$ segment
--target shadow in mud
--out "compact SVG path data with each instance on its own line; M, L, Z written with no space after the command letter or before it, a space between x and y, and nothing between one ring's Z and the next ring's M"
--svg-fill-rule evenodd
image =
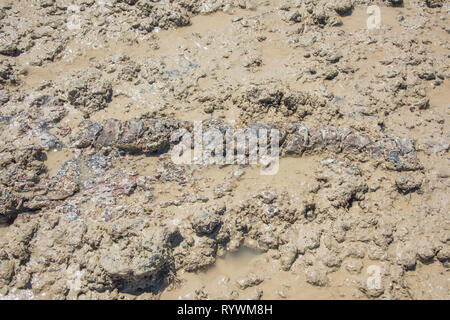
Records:
M168 287L178 282L176 275L176 271L175 264L172 262L159 272L156 275L151 272L139 276L129 275L126 277L121 277L114 281L114 287L118 289L122 293L138 296L145 293L150 293L154 295L158 295ZM174 232L169 239L171 249L179 246L184 239L180 232Z
M351 8L346 11L342 12L339 13L340 16L344 17L351 16L353 14L354 8Z
M150 293L156 295L162 292L166 288L170 285L174 278L172 270L173 268L169 267L155 275L149 276L150 275L131 276L126 279L119 279L114 282L114 287L118 289L122 293L138 296L145 293Z
M255 257L265 253L263 252L265 251L254 248L249 247L244 245L245 246L240 247L237 251L227 254L223 259L225 259L228 257L230 257L236 259L244 258L249 257Z

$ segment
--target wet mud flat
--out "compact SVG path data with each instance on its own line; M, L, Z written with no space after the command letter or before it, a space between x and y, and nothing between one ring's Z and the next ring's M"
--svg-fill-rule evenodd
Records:
M439 0L383 1L227 1L85 1L72 7L60 0L18 2L1 0L0 13L0 299L449 299L450 234L448 193L450 172L449 159L449 2ZM179 132L194 134L197 123L203 125L205 142L213 138L207 130L223 133L244 129L256 132L275 130L279 133L279 167L275 174L264 176L265 164L174 163L171 151L183 144ZM366 22L379 19L379 25L372 29Z

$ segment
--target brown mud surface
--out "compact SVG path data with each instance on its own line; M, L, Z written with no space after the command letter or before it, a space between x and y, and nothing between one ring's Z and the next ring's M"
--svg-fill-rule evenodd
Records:
M450 299L449 133L450 83L449 1L443 0L380 1L360 0L274 0L176 0L156 1L134 0L36 0L22 1L0 0L0 299ZM175 163L171 153L183 144L178 132L193 133L197 121L206 129L225 131L249 128L254 132L275 129L280 133L278 173L267 176L264 164L241 164ZM368 29L368 6L380 7L380 28Z

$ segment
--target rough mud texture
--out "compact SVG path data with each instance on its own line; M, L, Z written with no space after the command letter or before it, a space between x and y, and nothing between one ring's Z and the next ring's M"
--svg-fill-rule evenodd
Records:
M0 1L0 299L294 299L307 298L346 299L449 299L450 226L448 200L450 170L449 161L449 2L444 0L378 1L359 0L313 1L176 0L156 1L135 0L75 1L50 0ZM279 129L281 158L277 175L261 175L258 165L175 164L169 153L182 143L178 132L194 133L195 121L202 121L202 128L233 132L239 129ZM378 5L381 10L381 28L367 29L367 6Z

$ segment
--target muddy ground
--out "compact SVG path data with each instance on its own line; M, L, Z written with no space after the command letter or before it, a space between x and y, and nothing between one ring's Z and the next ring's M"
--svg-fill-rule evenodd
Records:
M0 299L449 299L450 239L449 203L449 32L449 1L442 0L367 1L363 0L246 1L242 0L79 0L0 0ZM175 164L169 152L181 142L172 134L180 129L192 132L193 122L201 120L204 128L229 129L277 129L280 133L280 163L277 175L262 175L259 165ZM367 29L367 8L372 4L380 7L381 27Z

